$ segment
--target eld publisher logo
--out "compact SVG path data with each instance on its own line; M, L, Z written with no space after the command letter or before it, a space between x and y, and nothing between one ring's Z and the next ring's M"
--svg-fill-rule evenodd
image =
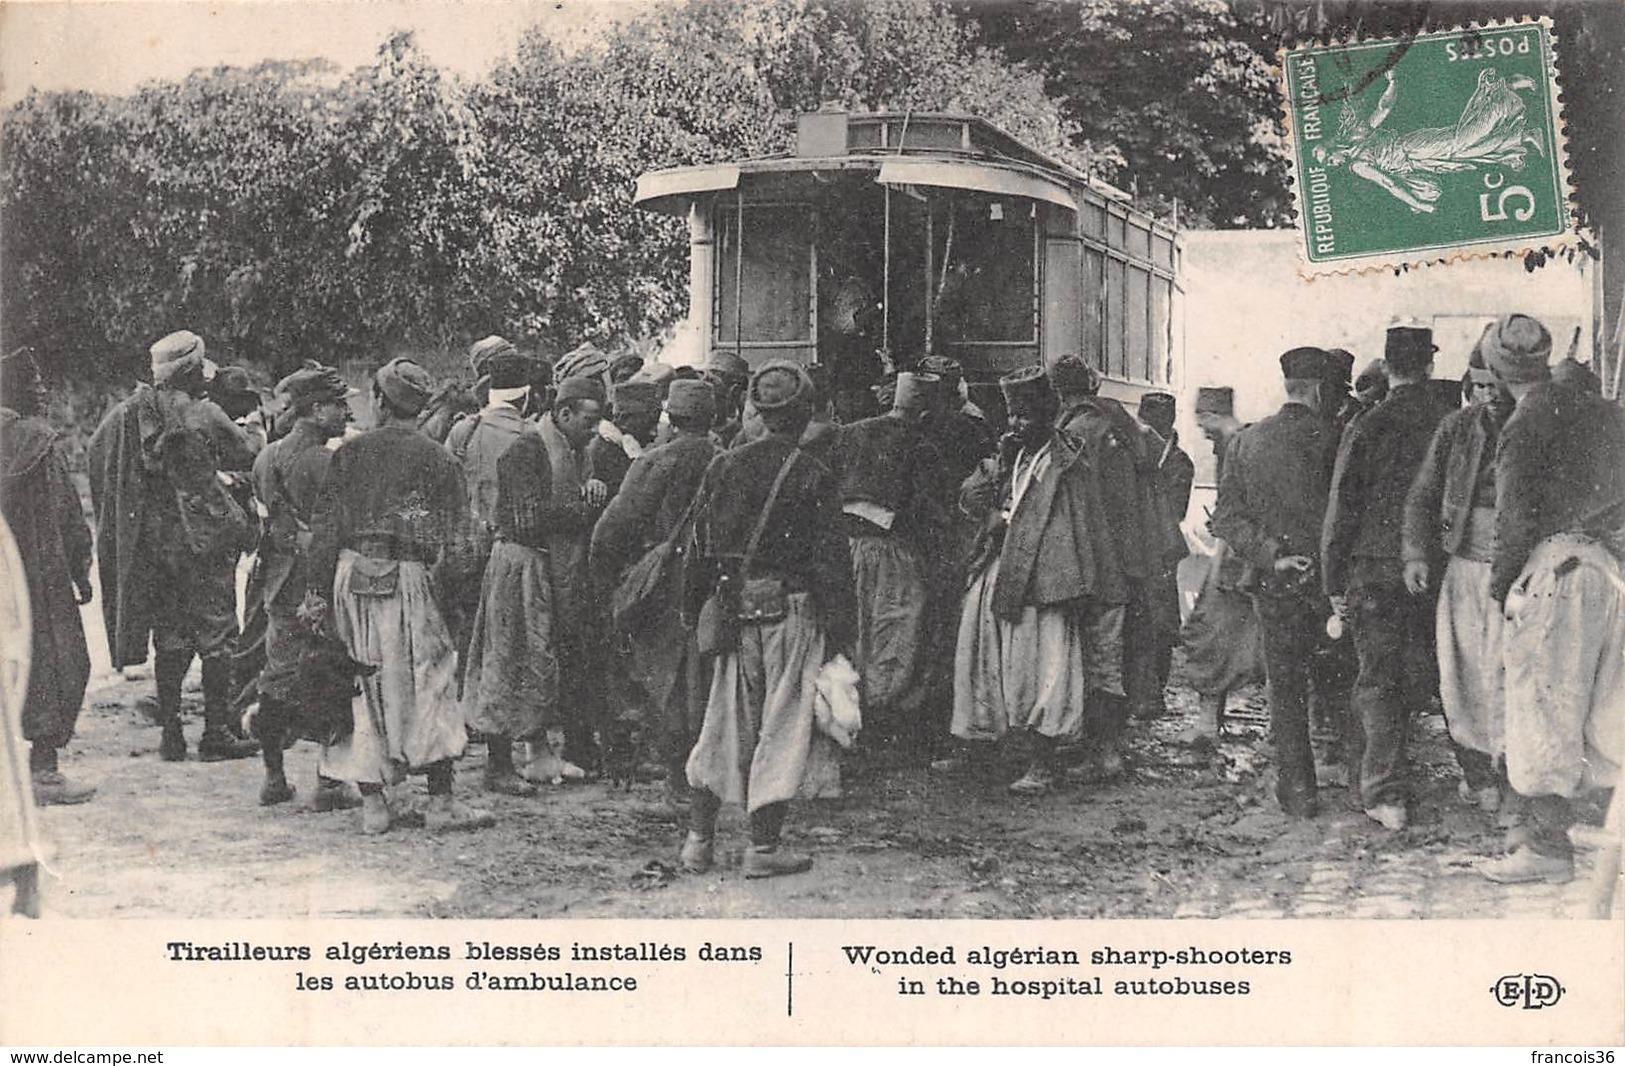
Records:
M1490 991L1502 1007L1521 1007L1526 1010L1534 1010L1556 1005L1566 991L1554 977L1536 974L1506 975L1498 979Z

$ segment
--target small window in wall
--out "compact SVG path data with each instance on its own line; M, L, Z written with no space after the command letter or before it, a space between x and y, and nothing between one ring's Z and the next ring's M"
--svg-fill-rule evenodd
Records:
M742 246L738 236L741 213L732 205L719 206L715 266L716 318L714 336L720 344L811 341L811 280L812 232L809 214L804 208L784 205L745 205L742 214L744 232Z
M1000 200L978 197L956 200L933 219L935 335L946 342L1033 342L1036 338L1036 222L1033 203L1023 200Z

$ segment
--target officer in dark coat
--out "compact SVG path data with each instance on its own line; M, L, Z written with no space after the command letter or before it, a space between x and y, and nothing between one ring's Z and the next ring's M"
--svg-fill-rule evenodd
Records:
M1413 595L1405 586L1402 538L1405 501L1440 422L1459 407L1459 389L1430 382L1434 348L1430 328L1398 326L1389 328L1384 358L1390 386L1388 398L1354 423L1341 440L1322 539L1323 580L1326 593L1350 614L1358 661L1348 751L1351 793L1356 789L1368 815L1393 831L1403 827L1407 819L1406 736L1411 717L1426 712L1438 688L1434 655L1435 597L1429 590ZM1360 765L1358 786L1352 779L1356 759Z
M1317 413L1325 356L1321 349L1303 346L1284 353L1280 359L1288 400L1278 412L1243 430L1230 447L1211 527L1255 573L1254 604L1261 624L1273 740L1277 766L1276 797L1289 816L1312 817L1318 809L1316 776L1309 729L1308 701L1315 650L1323 640L1329 607L1318 585L1318 553L1335 449L1329 423Z

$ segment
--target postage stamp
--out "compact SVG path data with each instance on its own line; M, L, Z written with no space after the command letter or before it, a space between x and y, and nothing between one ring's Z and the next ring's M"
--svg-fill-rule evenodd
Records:
M1351 43L1319 44L1284 51L1282 61L1304 272L1314 274L1421 263L1553 245L1572 230L1570 194L1551 24L1545 19Z

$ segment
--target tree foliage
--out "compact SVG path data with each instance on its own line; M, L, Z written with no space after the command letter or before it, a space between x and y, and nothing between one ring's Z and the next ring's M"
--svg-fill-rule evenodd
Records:
M788 151L796 114L831 102L852 110L946 110L978 113L1039 149L1125 187L1189 225L1281 225L1291 220L1271 61L1278 46L1302 34L1384 31L1430 7L1381 0L1044 0L951 7L938 0L692 0L651 6L579 49L564 49L533 29L486 76L466 80L436 68L406 32L389 36L371 63L347 73L319 60L206 70L120 96L33 92L8 111L0 138L0 345L31 344L72 375L127 378L153 337L182 326L200 331L223 357L280 370L303 358L380 358L398 349L453 351L492 331L555 349L591 339L602 346L659 332L686 310L687 233L683 223L633 208L634 179L648 169ZM1590 218L1620 218L1618 107L1620 5L1554 4L1565 70L1574 171ZM1484 1L1447 8L1453 21L1507 5Z
M1212 226L1279 225L1289 221L1291 204L1278 128L1279 105L1271 69L1272 46L1266 21L1255 13L1238 12L1222 0L1029 0L1017 3L966 3L962 12L979 30L985 44L1043 74L1048 92L1060 102L1077 138L1085 141L1101 176L1136 193L1150 208L1169 214L1177 200L1181 223Z
M933 0L724 0L653 7L581 50L567 53L533 30L484 79L459 80L427 61L408 32L389 36L371 64L346 74L318 61L208 70L119 97L75 93L31 94L7 114L0 154L0 218L4 231L4 344L31 343L75 375L127 377L153 337L182 326L200 331L224 357L281 369L303 358L379 357L399 348L453 350L493 330L559 349L588 338L607 344L659 331L686 310L687 233L683 225L633 208L634 179L647 169L770 153L790 145L793 113L836 100L850 107L961 109L983 114L1034 143L1084 162L1088 147L1045 94L1042 79L977 45L971 32Z

